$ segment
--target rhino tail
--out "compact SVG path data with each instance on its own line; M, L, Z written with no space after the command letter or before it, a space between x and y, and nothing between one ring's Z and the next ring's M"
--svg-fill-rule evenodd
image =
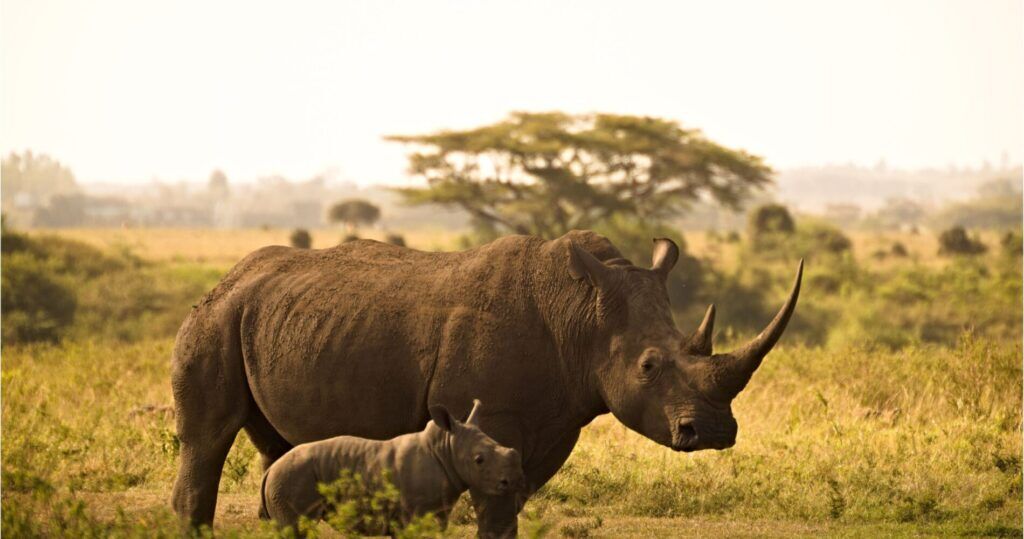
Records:
M266 504L266 483L268 475L268 472L264 472L261 480L260 493L260 505L258 513L258 517L262 520L269 520L270 516Z

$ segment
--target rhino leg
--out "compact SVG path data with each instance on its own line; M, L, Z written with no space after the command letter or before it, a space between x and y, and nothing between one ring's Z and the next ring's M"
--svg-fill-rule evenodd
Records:
M470 490L471 498L477 517L478 537L482 539L496 539L515 538L517 534L517 518L521 505L518 494L513 494L501 496L491 496Z
M528 495L532 495L551 479L561 468L570 455L578 440L581 431L577 429L569 433L560 440L535 462L531 462L524 467L527 483Z
M177 431L180 442L180 464L172 495L172 504L175 511L186 524L195 527L205 525L212 526L223 464L236 436L248 419L250 396L244 373L237 331L232 332L227 325L216 324L214 316L198 316L194 310L179 332L172 361L172 388L175 402Z
M261 455L262 469L265 473L273 463L291 449L292 445L286 441L268 421L265 416L254 403L250 401L249 415L244 428L253 444Z

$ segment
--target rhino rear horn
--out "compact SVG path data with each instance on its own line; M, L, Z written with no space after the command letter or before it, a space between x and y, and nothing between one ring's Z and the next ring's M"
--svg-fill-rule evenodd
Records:
M714 304L710 304L707 309L704 317L700 325L684 344L683 349L684 353L705 356L710 356L713 352L713 335L715 316L716 312Z

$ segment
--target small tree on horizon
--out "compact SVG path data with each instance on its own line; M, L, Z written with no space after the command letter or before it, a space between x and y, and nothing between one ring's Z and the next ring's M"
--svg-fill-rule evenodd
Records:
M215 169L211 174L207 183L207 191L217 199L222 199L227 197L230 193L230 189L227 176L224 172L219 169Z
M351 234L355 232L360 224L371 225L375 223L380 217L381 213L379 207L363 199L347 199L339 202L330 207L328 214L328 220L332 223L343 223Z

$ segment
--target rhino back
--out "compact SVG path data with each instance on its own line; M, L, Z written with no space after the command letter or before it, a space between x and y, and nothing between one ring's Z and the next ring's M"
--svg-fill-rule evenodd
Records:
M427 253L371 241L356 241L326 250L301 250L278 247L259 250L238 264L207 300L230 303L239 316L242 357L253 398L270 423L292 444L343 434L383 439L420 429L427 421L426 402L439 363L445 372L438 381L450 393L469 394L490 388L468 383L463 391L449 386L462 375L485 376L471 358L486 355L488 364L504 361L494 353L518 335L531 342L540 324L523 289L539 262L535 253L543 242L535 238L509 237L477 249L456 253Z

